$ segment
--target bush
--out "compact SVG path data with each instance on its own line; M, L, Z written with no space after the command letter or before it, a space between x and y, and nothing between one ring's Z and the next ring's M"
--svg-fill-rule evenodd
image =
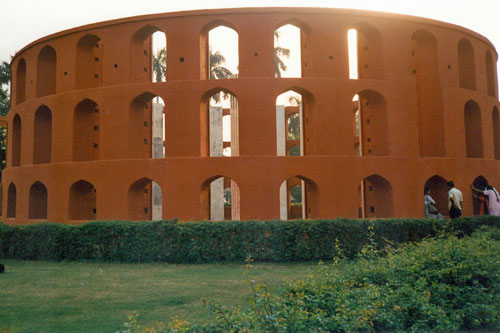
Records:
M205 263L231 261L244 261L248 254L257 261L288 262L293 261L330 260L341 251L347 258L354 258L369 240L367 232L369 227L373 226L373 236L376 247L380 249L390 244L394 245L403 243L419 241L427 237L432 237L441 232L458 232L462 235L469 235L482 226L500 226L500 218L488 216L445 221L419 219L357 220L338 219L332 220L264 221L193 222L164 221L152 222L97 221L75 226L46 223L23 226L15 226L0 224L0 258L39 260L96 260L134 262Z
M284 294L278 296L270 294L263 285L253 286L254 298L250 312L228 311L221 307L211 304L218 314L216 323L204 325L184 326L185 331L388 331L446 331L469 330L500 330L500 243L481 233L476 237L467 237L460 239L454 236L444 239L425 240L418 244L407 245L398 250L390 250L384 258L375 258L371 255L361 256L355 263L345 265L343 273L325 266L318 277L291 284Z

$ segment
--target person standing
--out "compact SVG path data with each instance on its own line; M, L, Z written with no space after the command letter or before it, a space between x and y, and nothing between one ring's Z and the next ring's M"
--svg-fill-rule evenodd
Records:
M494 187L490 185L486 185L484 189L485 190L481 190L476 188L472 185L471 184L471 188L475 191L487 197L487 201L489 209L489 215L494 215L499 216L500 214L500 197L498 192Z
M463 196L461 191L455 188L454 183L453 181L449 181L447 184L448 188L449 186L448 197L448 205L450 216L452 219L460 217L462 214Z

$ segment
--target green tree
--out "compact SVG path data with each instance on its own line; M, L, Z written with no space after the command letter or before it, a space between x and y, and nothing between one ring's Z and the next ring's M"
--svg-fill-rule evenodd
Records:
M166 79L166 48L163 48L157 52L153 57L153 70L156 82L162 82L165 77Z
M10 108L9 92L10 78L10 64L3 60L0 64L0 116L6 116ZM0 130L0 171L5 168L6 154L6 130L2 127ZM0 178L1 180L1 173Z
M5 116L9 110L10 107L8 87L10 83L10 64L3 60L0 64L0 115Z

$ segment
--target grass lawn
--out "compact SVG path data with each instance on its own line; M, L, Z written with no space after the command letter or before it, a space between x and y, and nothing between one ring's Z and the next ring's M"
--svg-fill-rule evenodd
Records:
M77 262L41 262L10 260L1 260L6 266L6 272L0 275L0 332L4 328L10 328L10 332L31 331L65 332L70 331L114 332L120 329L130 313L136 311L140 314L139 319L141 324L152 326L155 321L165 321L177 315L182 320L202 322L215 318L210 310L202 305L201 297L222 303L226 306L247 306L246 300L250 293L247 283L244 264L213 264L191 265L101 263ZM293 264L253 264L252 275L256 277L258 282L266 282L274 291L284 287L287 281L303 278L314 273L317 268L317 263L295 263Z

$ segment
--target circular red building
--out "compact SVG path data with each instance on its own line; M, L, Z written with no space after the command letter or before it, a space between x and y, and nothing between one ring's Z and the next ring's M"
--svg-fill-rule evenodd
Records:
M464 194L464 215L471 215L479 211L468 185L500 184L500 128L497 97L496 50L486 38L459 26L416 17L352 10L304 8L249 8L168 13L127 18L88 25L57 33L35 41L17 53L11 63L12 75L11 109L8 115L8 155L2 181L2 217L7 223L20 224L47 221L77 223L89 220L179 218L183 220L366 217L424 217L423 188L428 185L441 213L447 212L446 181L452 180ZM232 29L237 36L237 74L224 79L211 79L210 30L222 26ZM298 77L284 78L276 69L276 29L289 24L299 29L300 51L297 57L300 68ZM153 33L163 31L166 44L166 80L153 80ZM277 97L288 90L301 96L293 106L278 103ZM230 105L213 105L211 97L222 91L229 94ZM354 69L348 52L355 52L357 77L348 74ZM224 139L220 128L230 126L230 140ZM355 44L349 44L349 31L355 31ZM221 119L228 116L230 125L222 125Z

